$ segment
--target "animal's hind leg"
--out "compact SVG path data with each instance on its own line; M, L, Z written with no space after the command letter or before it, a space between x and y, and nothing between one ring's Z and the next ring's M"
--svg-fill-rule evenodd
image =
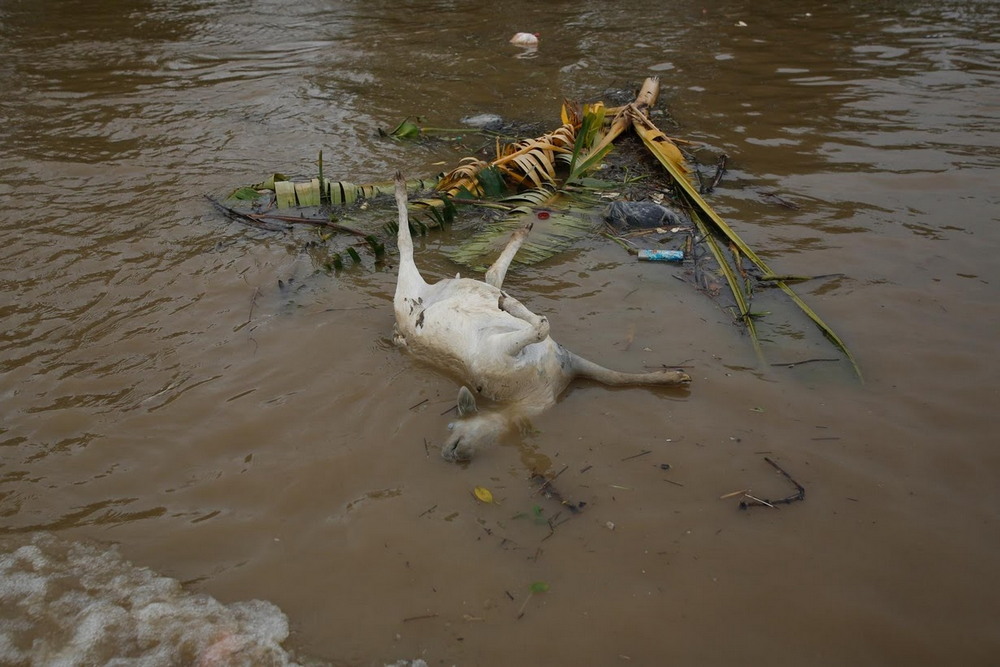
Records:
M548 320L545 316L540 316L532 312L525 306L515 299L502 293L498 301L498 307L502 310L517 318L526 322L531 325L530 329L497 335L497 339L503 341L501 344L507 354L514 356L518 354L528 345L542 341L549 335L550 327Z
M512 260L517 252L523 244L534 223L528 223L528 224L514 232L509 242L500 255L486 273L485 278L486 283L497 288L501 288L507 271Z

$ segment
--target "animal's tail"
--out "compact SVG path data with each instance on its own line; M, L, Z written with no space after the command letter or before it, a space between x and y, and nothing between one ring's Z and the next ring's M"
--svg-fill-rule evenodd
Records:
M399 262L399 279L398 284L409 285L419 285L424 283L415 264L413 244L409 225L407 205L408 201L405 180L398 170L395 175L395 195L398 212L398 223L397 244L400 257Z
M571 360L572 367L577 376L594 380L603 384L611 386L658 385L682 385L690 383L691 379L688 374L678 370L665 370L640 373L628 373L611 370L581 357L567 350Z

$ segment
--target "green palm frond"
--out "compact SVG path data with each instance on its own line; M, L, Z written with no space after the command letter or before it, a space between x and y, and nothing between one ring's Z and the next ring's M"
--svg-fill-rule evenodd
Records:
M506 245L512 233L529 222L533 222L532 232L516 256L515 263L523 265L532 265L550 258L564 251L574 243L594 232L599 223L590 207L568 207L544 211L544 215L539 216L538 206L529 200L525 205L518 206L510 211L503 219L487 225L473 236L446 253L452 261L476 271L485 271ZM547 201L552 202L563 194L555 192ZM542 198L544 191L530 191ZM523 198L526 193L521 193L515 197Z

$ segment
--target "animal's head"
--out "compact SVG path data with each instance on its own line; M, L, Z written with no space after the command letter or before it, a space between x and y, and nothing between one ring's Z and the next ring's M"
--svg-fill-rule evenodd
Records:
M494 443L497 439L510 425L504 416L495 412L480 412L477 407L475 398L470 390L463 386L458 393L458 419L448 425L450 433L442 448L442 457L450 461L468 461L476 451Z

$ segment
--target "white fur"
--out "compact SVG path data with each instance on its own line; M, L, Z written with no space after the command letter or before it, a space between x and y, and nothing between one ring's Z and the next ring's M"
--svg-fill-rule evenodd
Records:
M504 251L487 272L485 282L464 278L445 279L432 285L425 282L415 264L408 220L405 184L397 172L396 195L399 218L398 243L400 258L394 304L396 320L395 341L417 358L451 374L466 384L459 393L459 420L450 426L453 431L441 450L447 460L467 460L475 450L489 444L517 421L537 414L554 405L557 398L575 377L582 376L610 385L675 385L690 382L689 376L677 370L634 374L615 372L583 359L562 347L550 337L548 319L535 314L501 290L507 268L531 229L530 225L516 231ZM498 409L489 412L477 410L475 393L498 403Z

